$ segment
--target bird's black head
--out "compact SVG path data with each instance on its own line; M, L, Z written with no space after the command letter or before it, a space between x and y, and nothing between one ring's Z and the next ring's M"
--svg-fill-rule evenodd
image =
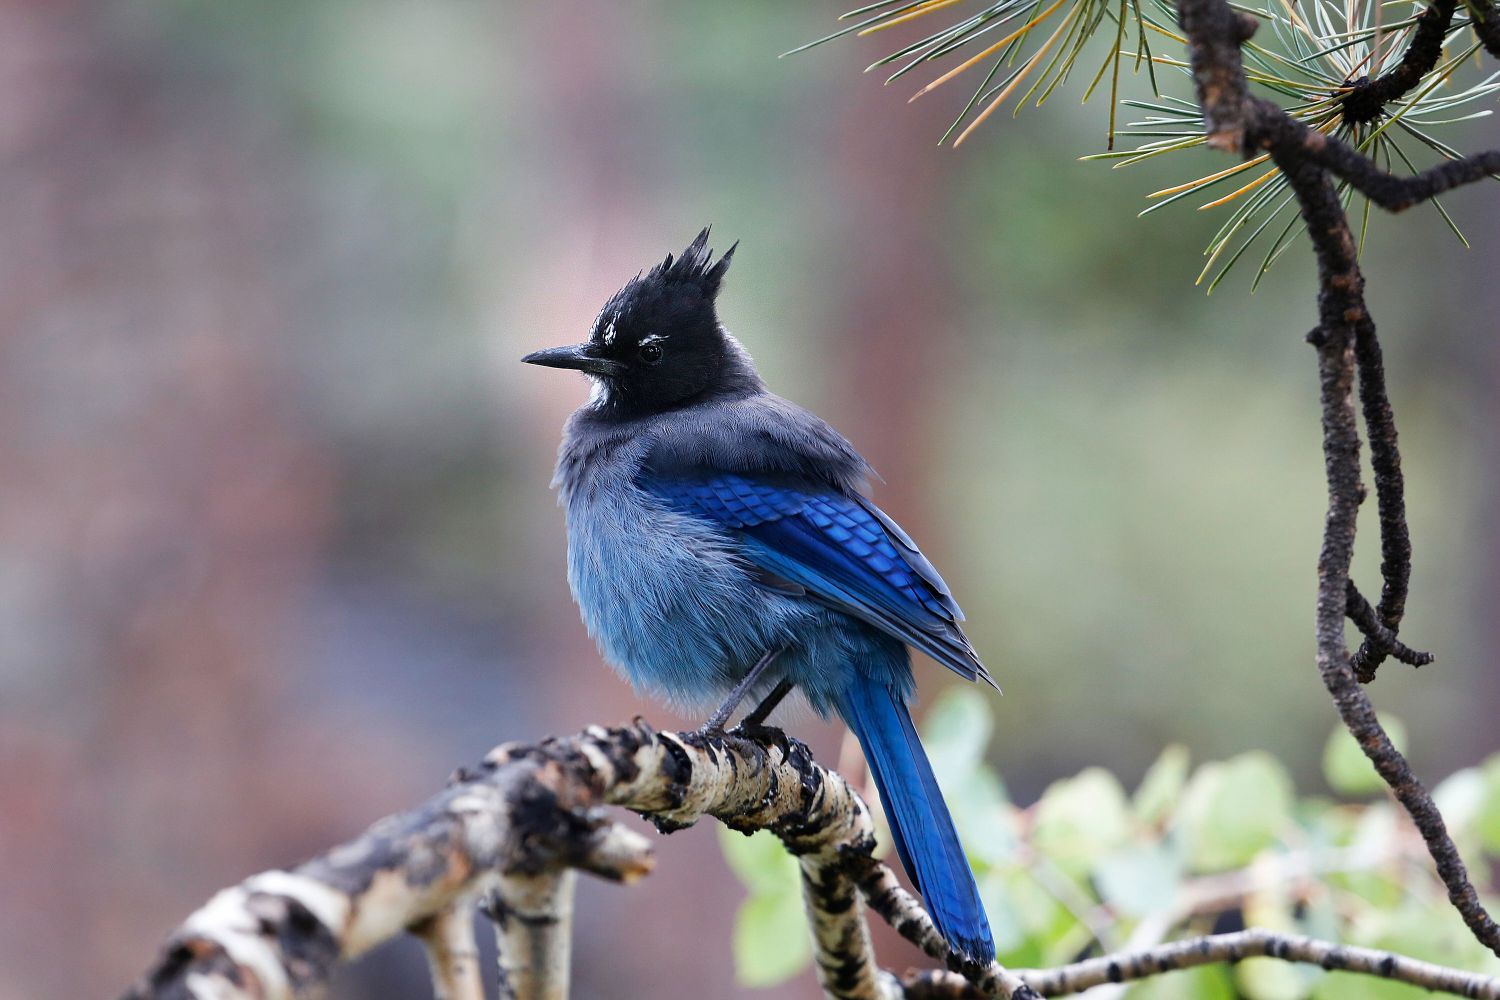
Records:
M528 363L583 371L595 379L601 390L593 405L600 416L626 418L660 412L725 394L759 389L759 380L747 355L719 324L714 303L735 249L734 245L715 262L707 245L709 231L706 227L678 257L669 256L660 264L630 281L605 304L594 324L588 343L536 352L521 359Z

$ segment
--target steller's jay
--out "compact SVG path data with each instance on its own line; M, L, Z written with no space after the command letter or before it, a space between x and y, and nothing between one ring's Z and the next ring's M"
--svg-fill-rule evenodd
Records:
M846 440L819 417L767 391L744 348L718 322L715 301L735 247L713 261L706 228L685 250L631 281L604 305L585 344L535 352L524 362L585 372L593 382L592 398L567 421L554 481L567 517L569 583L587 626L605 657L635 685L680 706L700 706L729 695L704 729L718 731L747 694L765 699L746 721L758 724L795 685L821 715L836 711L860 741L880 794L899 856L945 940L974 960L993 960L994 944L976 884L908 709L914 687L907 645L926 653L964 678L994 683L958 624L963 616L944 581L908 535L864 494L871 468Z

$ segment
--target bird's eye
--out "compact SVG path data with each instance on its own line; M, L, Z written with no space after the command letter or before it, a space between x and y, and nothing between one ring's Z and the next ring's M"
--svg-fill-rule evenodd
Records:
M657 343L648 343L643 345L639 349L639 356L644 363L651 364L655 364L661 360L663 355L663 350Z

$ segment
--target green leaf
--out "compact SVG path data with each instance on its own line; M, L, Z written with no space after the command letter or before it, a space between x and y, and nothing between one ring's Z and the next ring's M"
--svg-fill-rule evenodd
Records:
M1323 758L1323 773L1330 787L1341 794L1349 796L1361 796L1379 794L1385 790L1386 786L1352 735L1341 726L1334 730L1325 747ZM1397 719L1383 713L1378 718L1398 750L1404 751L1406 740L1405 726Z
M1019 841L1014 810L1006 799L1004 787L992 769L981 765L956 782L946 781L943 785L944 793L962 842L970 857L989 867L1005 864L1013 860Z
M800 894L777 893L753 896L743 904L737 916L733 938L736 979L741 985L749 987L769 987L779 985L802 971L810 962L812 955L811 941Z
M1134 796L1133 807L1137 819L1143 824L1154 825L1161 823L1176 806L1186 783L1189 771L1190 757L1187 748L1179 744L1169 744L1146 772Z
M1475 820L1475 826L1485 848L1494 853L1500 853L1500 753L1489 758L1481 767L1482 790Z
M982 762L993 730L992 708L984 691L973 685L953 685L944 690L935 700L926 713L922 727L922 741L940 785L956 787Z
M1051 963L1052 944L1067 934L1076 921L1059 902L1037 884L1029 872L1022 868L1014 867L1002 871L998 870L980 882L981 893L996 941L998 957L1004 964L1019 967L1045 967Z
M1126 995L1127 1000L1239 1000L1239 995L1233 984L1229 971L1222 965L1211 965L1159 976L1133 985Z
M1253 958L1237 965L1233 975L1241 993L1248 1000L1300 1000L1309 995L1323 974L1322 969L1266 958ZM1242 914L1247 925L1284 933L1298 931L1298 924L1288 885L1268 883L1259 886L1245 898L1241 906Z
M1446 966L1487 971L1494 967L1493 957L1467 931L1457 913L1438 895L1427 901L1419 902L1409 898L1399 905L1374 908L1357 915L1349 924L1349 943L1397 953ZM1320 983L1314 995L1319 1000L1418 1000L1432 995L1416 987L1345 973L1332 973Z
M1481 821L1492 795L1486 776L1486 771L1478 767L1463 768L1444 779L1433 789L1432 798L1441 813L1450 832L1454 837L1470 834Z
M1033 846L1061 866L1075 870L1090 868L1096 860L1123 843L1132 830L1123 787L1115 776L1100 767L1087 768L1075 777L1055 782L1046 789L1037 805L1032 834Z
M797 896L801 892L800 871L796 860L773 834L763 830L748 837L720 825L719 838L722 851L730 867L752 895L790 894Z
M1120 913L1132 917L1143 917L1167 908L1172 904L1182 873L1182 859L1162 841L1131 845L1109 855L1096 866L1093 875L1102 900Z
M1289 822L1293 796L1292 781L1281 764L1264 751L1253 751L1220 763L1205 764L1190 780L1177 816L1192 870L1203 872L1224 870L1247 865L1261 850L1271 845Z
M1234 978L1242 995L1249 1000L1301 1000L1311 993L1321 969L1302 967L1272 958L1249 958L1234 967Z

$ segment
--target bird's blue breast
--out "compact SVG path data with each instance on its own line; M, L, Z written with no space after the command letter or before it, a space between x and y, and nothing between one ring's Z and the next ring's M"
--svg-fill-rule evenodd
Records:
M568 526L568 578L586 626L607 659L635 685L684 707L699 708L717 699L768 650L794 643L818 615L817 609L758 585L738 543L714 524L673 509L631 482L632 469L624 462L595 463L585 480L570 487L564 497Z

